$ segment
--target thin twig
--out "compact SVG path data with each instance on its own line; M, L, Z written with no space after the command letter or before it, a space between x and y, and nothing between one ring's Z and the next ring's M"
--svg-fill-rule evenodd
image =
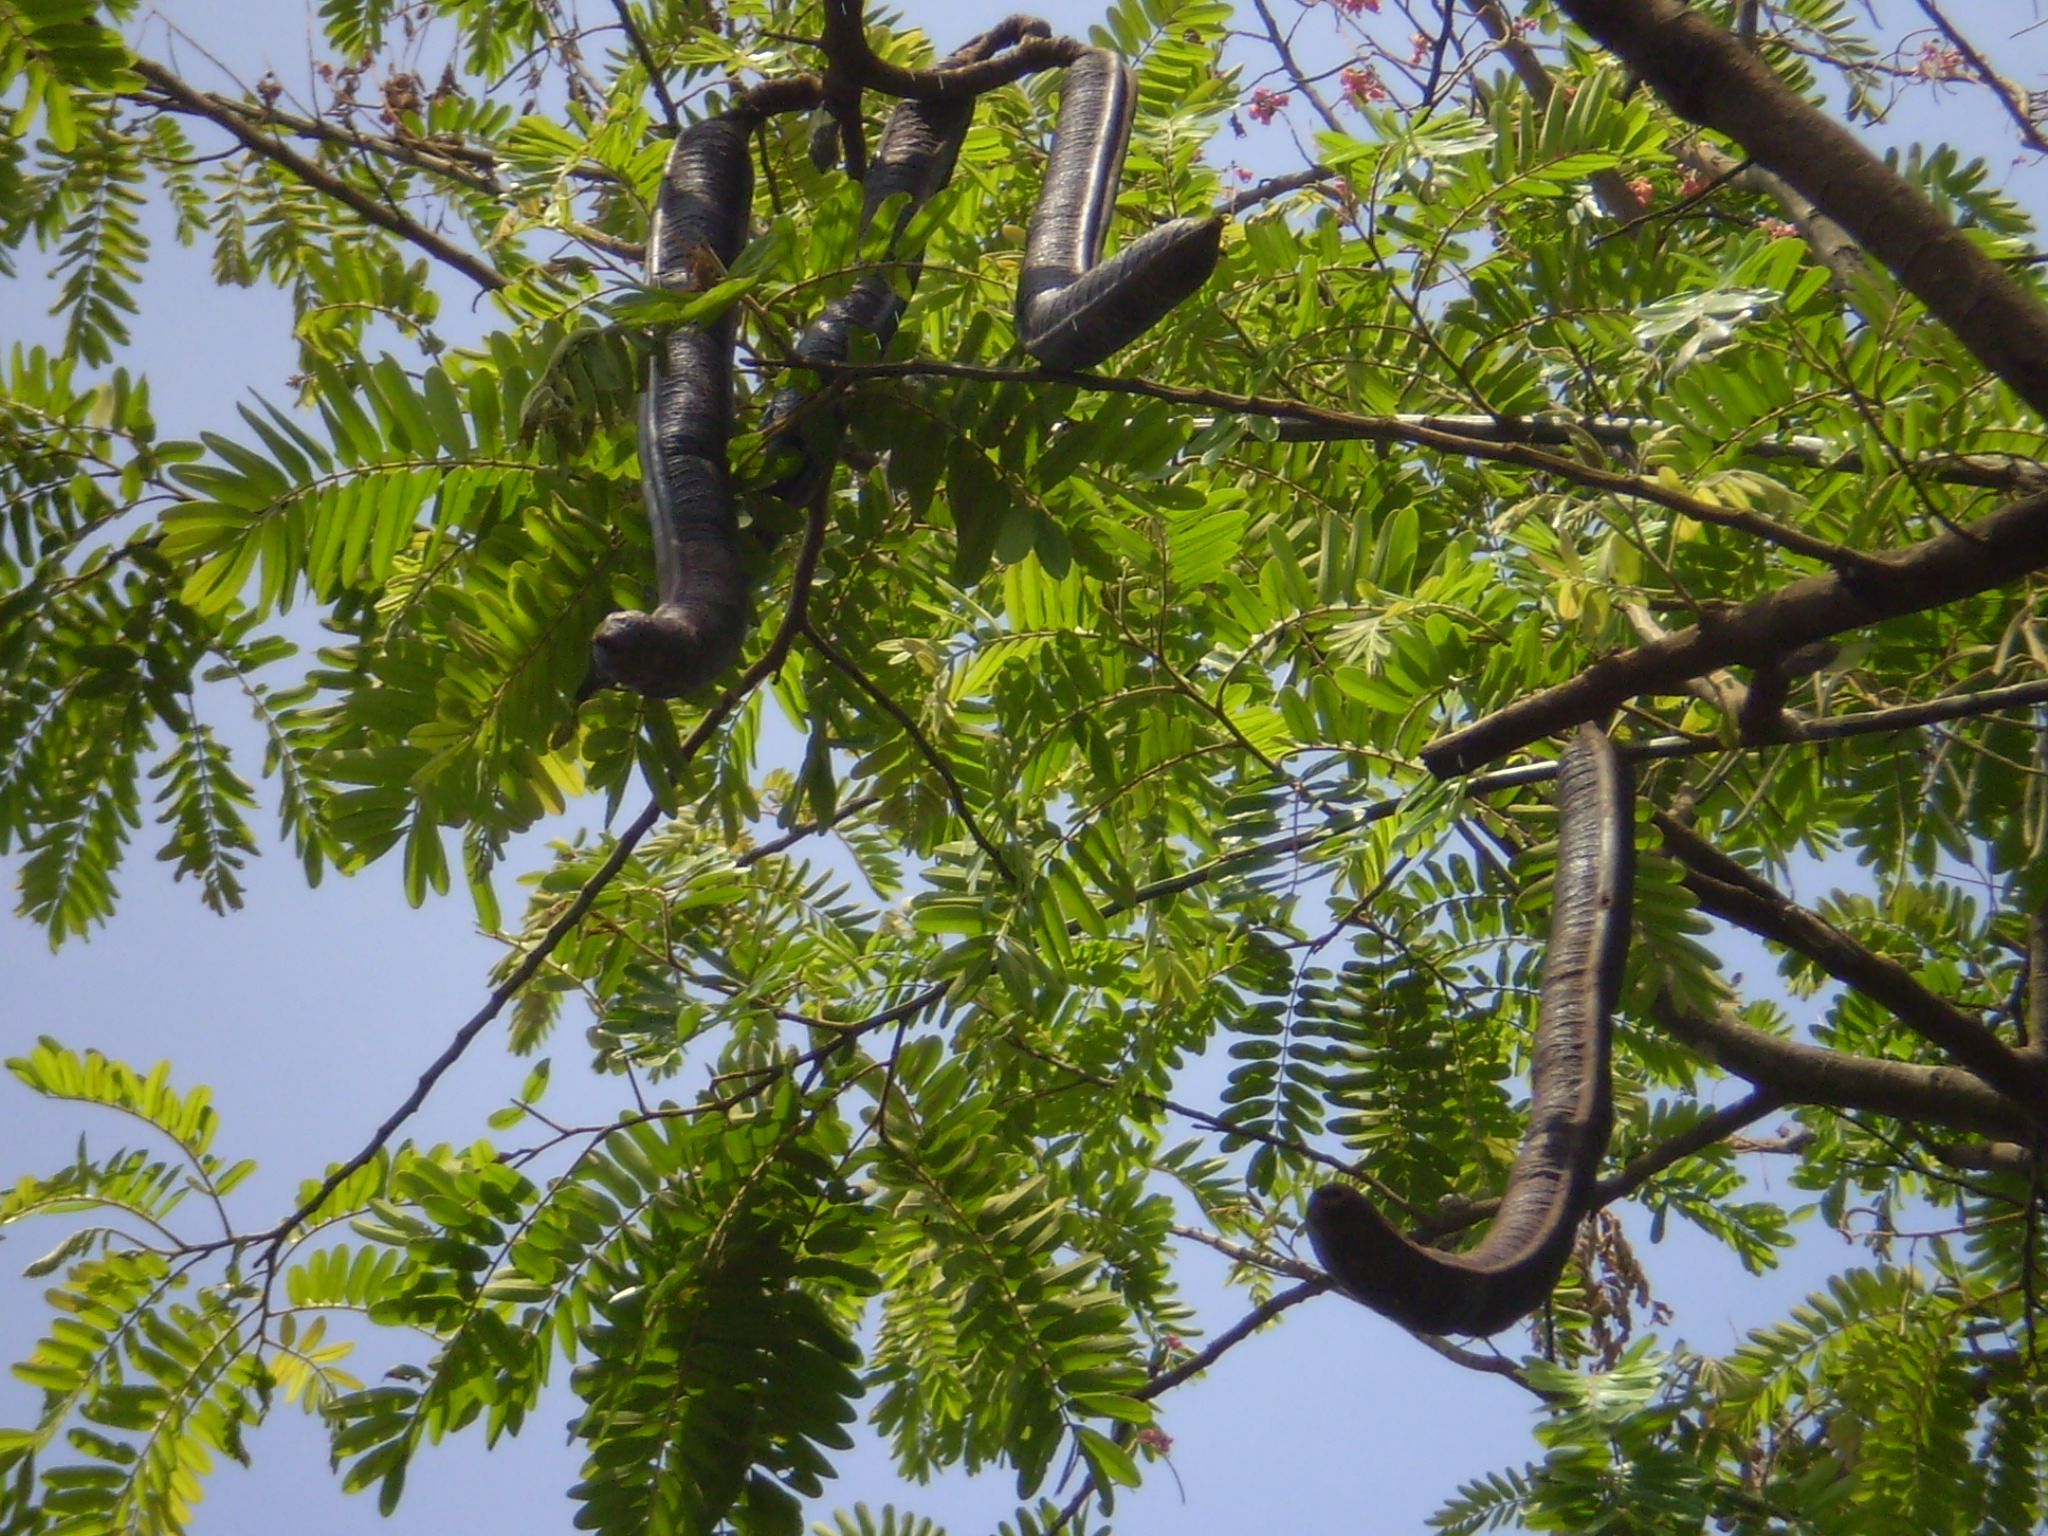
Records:
M1549 474L1592 489L1651 502L1698 521L1739 531L1846 572L1882 577L1890 570L1884 558L1825 540L1756 513L1724 507L1686 494L1661 481L1589 465L1522 444L1450 433L1397 416L1367 416L1317 407L1306 402L1245 395L1131 377L995 367L932 360L893 364L837 364L810 360L806 366L828 377L952 377L992 383L1060 383L1083 390L1143 397L1237 415L1309 422L1341 430L1346 437L1369 441L1404 442L1464 457L1504 463Z
M277 164L306 185L346 205L369 222L420 248L490 292L503 288L511 281L501 272L417 222L326 171L271 136L260 132L236 113L224 109L152 60L138 58L130 65L152 88L184 112L208 119L229 132L250 151Z
M850 659L822 636L807 620L802 633L819 655L848 678L903 729L943 783L950 800L972 839L1011 886L1020 884L999 847L982 832L964 790L950 765L914 719Z
M1332 1284L1326 1277L1304 1281L1262 1303L1199 1351L1181 1363L1153 1377L1129 1395L1139 1400L1150 1400L1205 1370L1229 1350L1285 1311L1329 1290Z
M1227 199L1222 210L1234 217L1255 206L1288 193L1332 180L1336 174L1331 168L1318 163L1304 170L1268 179Z
M627 0L613 0L613 7L662 107L667 124L672 131L679 132L681 127L678 110L668 91L663 71L658 67L647 41L632 17Z
M1917 0L1920 8L1977 73L1979 80L1990 89L2017 125L2023 142L2034 151L2048 154L2048 142L2044 140L2024 101L2014 87L1994 70L1985 58L1930 0Z
M540 939L422 1075L400 1106L383 1122L362 1149L332 1171L292 1214L253 1241L266 1245L265 1261L272 1263L290 1233L319 1209L341 1184L375 1158L399 1127L419 1109L437 1082L535 974L594 904L662 815L658 796L633 822L604 861ZM768 649L710 708L678 750L677 766L688 763L754 688L780 668L802 624L827 520L823 496L813 504L805 540L794 564L788 608Z

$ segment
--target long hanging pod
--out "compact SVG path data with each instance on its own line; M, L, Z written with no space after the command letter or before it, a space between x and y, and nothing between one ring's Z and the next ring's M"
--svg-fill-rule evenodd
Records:
M1605 732L1582 724L1560 760L1557 784L1560 828L1550 933L1543 964L1538 1023L1532 1059L1530 1120L1493 1224L1477 1248L1461 1255L1421 1247L1399 1232L1353 1187L1331 1183L1316 1190L1308 1203L1307 1226L1318 1259L1344 1294L1414 1330L1434 1334L1491 1335L1536 1309L1555 1287L1586 1211L1612 1126L1609 1067L1611 1013L1620 987L1629 931L1634 855L1630 778Z
M886 249L892 260L915 212L947 185L973 116L974 98L952 101L900 100L887 120L864 177L860 230L866 232L889 197L904 195ZM865 329L885 346L894 333L905 303L887 271L864 273L846 294L829 302L798 340L796 356L813 363L845 363L852 329ZM797 463L766 489L791 504L806 505L832 471L840 423L835 415L819 433L776 429L805 399L808 391L792 385L776 391L762 419L770 457L794 453ZM939 62L938 69L950 69L981 62L1027 38L1050 36L1050 27L1036 18L1013 14ZM914 286L920 268L914 261L902 268L906 286Z
M662 699L691 692L734 661L748 627L747 586L726 457L733 416L731 364L738 314L730 309L706 326L679 325L668 335L641 399L638 439L644 497L654 541L658 600L653 612L621 611L607 616L592 638L592 670L598 679ZM694 124L678 137L666 165L647 243L646 272L650 284L682 289L698 288L707 251L725 269L746 245L753 176L747 141L763 114L739 108Z
M1106 49L1089 49L1069 67L1046 176L1028 233L1015 315L1018 342L1028 354L1048 368L1068 371L1091 367L1133 341L1201 287L1216 266L1224 220L1220 215L1177 218L1152 229L1097 265L1112 213L1135 111L1136 83L1127 63Z

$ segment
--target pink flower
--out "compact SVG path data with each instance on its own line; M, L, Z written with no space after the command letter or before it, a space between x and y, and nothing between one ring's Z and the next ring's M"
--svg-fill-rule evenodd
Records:
M1713 183L1713 178L1704 172L1696 170L1687 172L1680 184L1678 191L1680 198L1690 198L1698 195Z
M1654 185L1647 177L1639 176L1628 181L1627 186L1640 203L1647 204L1651 202L1655 191Z
M1784 238L1796 236L1798 232L1796 226L1782 219L1765 217L1757 220L1755 227L1765 232L1774 238Z
M1419 64L1427 57L1434 45L1433 39L1428 35L1418 31L1410 35L1411 53L1408 62L1412 65Z
M1347 15L1356 16L1362 11L1378 14L1381 9L1381 0L1335 0L1336 5Z
M1172 1439L1156 1426L1146 1426L1138 1431L1135 1437L1136 1445L1163 1455L1171 1451Z
M1270 124L1277 111L1284 108L1289 100L1289 95L1283 92L1277 93L1262 87L1254 88L1251 104L1247 110L1248 115L1261 124Z
M1374 67L1370 63L1357 67L1347 67L1340 72L1340 82L1345 95L1357 105L1388 100L1389 93Z

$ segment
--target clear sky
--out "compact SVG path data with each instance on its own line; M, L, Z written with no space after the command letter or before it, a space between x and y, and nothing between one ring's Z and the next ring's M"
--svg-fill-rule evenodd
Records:
M353 1151L484 996L496 946L475 933L465 895L407 908L394 861L308 891L288 857L275 852L251 865L247 910L223 921L169 881L146 833L120 879L124 903L112 927L53 956L25 923L0 920L0 1053L15 1054L44 1033L145 1065L169 1056L181 1084L211 1083L222 1118L222 1152L259 1157L264 1168L234 1199L252 1227L278 1214L297 1178ZM1194 1536L1261 1528L1279 1515L1306 1530L1413 1531L1461 1479L1530 1457L1531 1400L1508 1381L1460 1371L1366 1310L1331 1296L1305 1306L1163 1402L1173 1461L1119 1507L1122 1531ZM560 1432L575 1404L559 1386L518 1443L487 1455L476 1435L422 1453L395 1520L337 1491L318 1426L282 1406L253 1442L254 1470L228 1467L213 1479L195 1526L211 1536L267 1536L283 1523L305 1535L512 1536L568 1530L577 1457ZM233 404L254 390L282 402L292 362L287 307L274 293L214 288L202 253L176 247L162 219L126 366L148 374L167 435L234 429ZM1725 1351L1744 1327L1774 1317L1842 1258L1839 1242L1820 1233L1781 1276L1750 1281L1724 1253L1675 1231L1662 1249L1644 1249L1660 1294L1678 1313L1667 1335ZM289 84L307 79L308 23L297 5L171 0L171 21L246 81L270 66ZM941 1521L957 1536L990 1529L1015 1503L1006 1475L906 1489L871 1444L844 1458L833 1504L894 1502ZM0 1081L0 1177L53 1169L70 1156L80 1130L103 1152L131 1137L130 1128L36 1099ZM472 1139L525 1073L487 1037L447 1079L408 1131L420 1139ZM557 1040L551 1107L589 1119L611 1111L618 1083L585 1078L573 1029ZM902 9L947 49L1011 9L999 0L915 1ZM0 1277L0 1352L19 1359L44 1318L32 1282ZM1221 1291L1222 1260L1198 1248L1188 1260L1192 1296L1212 1332L1247 1309L1242 1294ZM19 289L0 300L0 338L42 340L55 334ZM169 44L156 21L148 45L206 84L218 83L199 47ZM1040 8L1059 30L1085 32L1098 8L1067 0ZM505 863L515 872L587 819L541 829ZM1964 27L2008 10L1999 0L1955 0L1946 9ZM5 1421L21 1422L35 1395L13 1381L0 1385ZM47 1244L29 1231L4 1253L12 1275ZM473 332L457 297L445 328L456 341ZM1221 1071L1197 1072L1188 1092L1213 1096ZM1288 145L1275 139L1272 163L1293 164ZM1257 166L1260 147L1232 146ZM1731 962L1759 975L1768 961Z

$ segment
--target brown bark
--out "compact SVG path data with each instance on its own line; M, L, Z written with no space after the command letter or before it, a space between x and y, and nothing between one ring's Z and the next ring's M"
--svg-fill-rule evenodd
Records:
M1797 94L1736 37L1679 0L1562 0L1562 9L1590 35L1625 61L1682 117L1732 138L1757 163L1778 175L1846 230L1951 329L1973 354L2037 412L2048 417L2048 308L1832 116Z
M1797 580L1744 604L1715 606L1697 625L1659 641L1601 659L1565 683L1534 693L1423 748L1422 761L1439 778L1467 773L1509 752L1609 712L1637 695L1674 691L1692 678L1730 664L1765 666L1810 643L1862 626L1943 605L2005 583L2048 563L2048 493L2011 502L1971 525L1948 531L1882 560L1883 575L1829 573Z
M1797 904L1669 815L1659 812L1654 819L1668 849L1688 868L1685 882L1706 911L1808 958L1829 974L1886 1008L1902 1023L1955 1059L2048 1126L2048 1073L2040 1062L2017 1055L1977 1016L1923 986L1903 965L1866 947L1812 911Z
M2037 1128L2013 1103L1978 1077L1956 1068L1908 1063L1841 1052L1781 1038L1748 1025L1726 1011L1709 1014L1679 1007L1667 992L1652 1005L1651 1016L1664 1029L1733 1074L1796 1103L1875 1113L1925 1124L1948 1125L2000 1139L2031 1140Z

